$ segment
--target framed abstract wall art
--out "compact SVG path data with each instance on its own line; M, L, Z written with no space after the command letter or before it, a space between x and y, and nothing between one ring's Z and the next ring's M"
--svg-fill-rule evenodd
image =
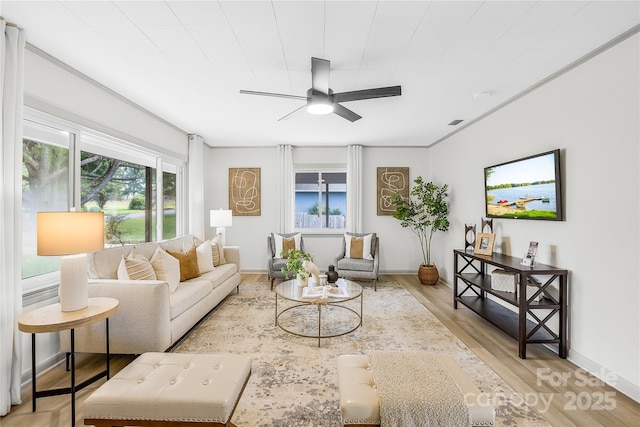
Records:
M260 168L229 168L229 208L234 216L261 216L261 183Z
M393 195L398 195L408 201L410 188L409 177L409 167L377 167L377 216L392 215L395 210L392 200Z

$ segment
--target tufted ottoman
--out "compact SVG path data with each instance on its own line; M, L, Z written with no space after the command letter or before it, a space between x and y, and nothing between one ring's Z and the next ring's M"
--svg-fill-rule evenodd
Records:
M84 401L84 425L93 425L97 427L118 426L233 426L230 419L251 373L251 358L247 356L208 354L146 353L140 356L100 387Z
M343 355L338 357L337 363L340 400L340 407L343 425L360 427L367 426L380 426L380 405L374 375L367 355ZM444 356L438 356L438 360L444 365L454 379L465 396L469 407L472 426L495 426L495 410L485 399L479 398L481 393L450 357ZM418 385L407 384L407 387L417 387Z

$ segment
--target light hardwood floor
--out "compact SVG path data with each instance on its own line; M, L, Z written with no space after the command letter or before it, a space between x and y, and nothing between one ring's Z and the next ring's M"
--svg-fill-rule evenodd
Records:
M540 345L529 345L527 351L527 360L522 360L517 355L517 342L463 306L454 311L452 304L452 290L444 285L422 286L415 275L385 275L380 280L397 280L483 361L511 386L553 426L640 426L640 404L585 373L569 361L558 358L554 352ZM70 425L70 395L40 398L37 402L37 412L31 412L31 388L28 384L22 391L23 404L14 406L7 416L0 418L0 427L65 427ZM82 355L78 357L78 383L104 368L104 356ZM68 386L68 376L62 364L39 376L38 389ZM106 380L102 379L77 393L76 426L83 426L82 401ZM112 375L133 360L134 356L113 356L112 361ZM266 286L270 285L266 275L248 274L243 276L244 281L264 281Z

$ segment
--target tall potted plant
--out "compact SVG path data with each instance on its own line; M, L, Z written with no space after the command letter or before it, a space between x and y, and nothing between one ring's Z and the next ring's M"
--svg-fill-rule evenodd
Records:
M448 218L447 191L448 185L439 186L431 182L425 182L420 175L415 180L408 201L395 194L392 200L395 207L393 217L399 220L402 228L408 228L418 236L423 256L423 264L419 267L418 274L421 284L435 285L439 278L437 267L431 262L431 243L433 235L438 231L446 232L450 224Z

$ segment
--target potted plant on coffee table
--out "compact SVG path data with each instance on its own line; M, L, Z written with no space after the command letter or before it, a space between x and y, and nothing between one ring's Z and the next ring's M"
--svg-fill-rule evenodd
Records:
M311 261L311 254L302 251L298 249L290 249L287 254L287 264L281 268L281 271L288 280L290 275L296 277L298 286L306 286L309 274L303 265L304 261ZM283 250L280 254L284 259L285 255Z
M432 182L426 182L419 175L415 180L408 201L395 194L392 199L395 209L392 216L399 220L402 228L408 228L418 236L423 256L423 264L419 267L418 274L419 279L422 284L435 285L439 279L437 267L431 262L431 241L434 234L438 231L446 232L449 227L447 197L447 185L438 186Z

